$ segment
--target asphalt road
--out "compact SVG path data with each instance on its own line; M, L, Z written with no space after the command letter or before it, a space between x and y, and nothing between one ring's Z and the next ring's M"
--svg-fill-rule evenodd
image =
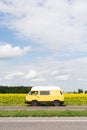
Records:
M35 106L37 107L33 106L0 106L0 110L87 110L87 106L57 106L59 107L51 106Z
M54 117L48 118L50 117L43 117L45 118L41 117L40 118L36 117L30 117L24 118L26 117L20 118L10 118L12 117L7 118L3 117L5 118L0 118L0 130L87 130L87 118L83 117L74 117L76 118L71 117L65 118L67 117Z

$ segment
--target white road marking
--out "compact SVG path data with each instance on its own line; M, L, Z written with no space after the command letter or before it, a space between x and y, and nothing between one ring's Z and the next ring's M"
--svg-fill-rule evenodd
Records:
M47 119L49 120L45 119L6 119L2 118L1 120L0 118L0 123L3 123L1 122L5 123L10 122L11 123L24 122L32 122L30 123L39 122L87 122L87 119L78 119L80 120L76 119Z

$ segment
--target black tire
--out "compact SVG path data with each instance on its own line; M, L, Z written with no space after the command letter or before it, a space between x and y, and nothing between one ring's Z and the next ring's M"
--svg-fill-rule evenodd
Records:
M37 106L38 104L39 103L35 100L34 99L31 103L32 106Z
M61 103L59 102L61 101L55 100L53 103L54 106L60 106Z

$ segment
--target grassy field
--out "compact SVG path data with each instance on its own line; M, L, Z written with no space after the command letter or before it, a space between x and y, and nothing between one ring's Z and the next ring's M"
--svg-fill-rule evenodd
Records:
M66 110L27 110L29 111L25 110L23 110L17 111L19 110L12 111L14 110L10 111L5 111L1 110L0 113L0 117L87 117L87 110L81 110L83 111L76 110L78 111Z
M26 94L0 94L0 106L24 106L27 104L24 103ZM75 106L79 105L80 106L86 106L87 104L87 94L64 94L65 100L65 105L71 105Z

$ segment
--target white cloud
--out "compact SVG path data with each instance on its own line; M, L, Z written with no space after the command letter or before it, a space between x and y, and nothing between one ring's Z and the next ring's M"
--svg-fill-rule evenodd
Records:
M12 72L9 74L5 76L5 79L11 80L16 78L17 77L21 78L22 80L22 78L25 79L30 79L37 78L37 72L34 70L30 70L29 73L23 72L22 71L24 70L22 70L19 72L20 71Z
M0 73L0 77L5 77L5 80L3 80L2 79L1 84L3 83L7 85L8 84L13 85L17 84L15 85L58 85L64 89L62 90L75 90L80 87L86 89L86 87L87 85L83 83L86 83L87 71L87 58L81 58L72 60L64 61L56 61L54 58L54 61L50 59L50 58L46 60L46 57L43 61L43 59L38 62L38 63L30 65L30 64L25 65L25 64L14 66L16 67L7 65L6 67L4 64L2 68L0 65L0 71L4 73ZM14 69L14 73L13 71ZM28 71L29 69L29 73Z
M55 70L50 74L54 76L59 74L60 73L56 70Z
M63 71L59 70L61 72L59 72L56 70L54 70L51 74L54 78L55 79L61 81L65 80L69 80L71 76L67 74L61 74L64 73ZM67 71L66 73L68 73ZM66 68L65 67L65 69L66 69Z
M1 15L0 19L0 23L1 27L2 25L13 31L17 35L21 38L27 39L31 40L31 43L33 47L33 52L35 52L35 49L38 48L37 52L39 51L39 52L34 54L31 58L33 57L33 62L35 59L35 62L31 63L32 60L27 61L27 64L23 61L22 65L16 67L14 71L15 73L15 70L19 70L25 75L21 75L17 77L23 82L27 84L31 84L35 83L40 84L41 79L42 80L41 84L45 85L47 84L52 85L52 84L56 85L60 83L63 86L75 86L74 89L78 86L78 87L82 85L83 88L83 84L79 83L84 83L83 79L85 79L86 82L87 72L87 56L86 58L87 47L87 0L71 0L71 2L68 0L21 0L21 2L17 0L0 0L0 11ZM31 47L27 47L21 48L18 46L13 46L9 44L3 44L5 45L0 45L0 58L13 57L22 56L27 53L31 50ZM9 74L8 76L7 74L7 79L10 79L15 82L16 74ZM4 67L3 72L3 76L6 71L8 74L7 68L11 71L9 66L8 65ZM53 54L48 54L50 50ZM42 54L39 49L43 50ZM77 58L81 56L84 56L81 58ZM28 42L25 44L29 44Z
M18 46L12 47L12 45L8 44L4 44L6 45L0 45L0 58L3 58L1 59L6 58L11 58L25 55L27 53L31 50L31 47L25 47L22 49Z
M34 78L36 79L32 79L31 81L36 82L43 82L47 80L44 78Z
M82 81L85 82L83 81L87 82L87 78L79 78L76 80L81 81Z
M32 85L35 83L36 84L42 82L46 82L46 79L41 76L43 75L39 75L41 74L35 70L29 70L28 74L27 72L26 74L27 67L25 71L24 71L22 67L21 71L17 71L16 69L16 72L10 72L9 74L5 75L3 79L1 80L5 80L4 79L9 82L10 81L15 82L16 79L16 82L24 82L24 83L28 81L33 84Z
M37 77L37 72L34 70L30 70L29 73L24 75L24 78L27 79L32 79Z
M2 78L0 78L0 81L4 79Z
M25 38L30 39L43 46L53 50L64 50L69 51L69 53L73 51L87 51L87 47L86 43L87 39L86 34L87 36L87 27L86 25L87 21L87 17L85 17L87 14L87 1L85 0L74 0L71 2L72 4L67 0L45 0L47 1L41 0L25 0L21 0L21 2L16 0L10 0L3 2L5 1L1 0L0 3L0 12L5 13L3 21L2 19L3 24L9 28L16 31L16 33L20 36Z
M70 76L71 75L59 75L54 78L57 80L63 80L61 81L65 80L69 80Z
M20 77L24 75L24 73L20 72L15 72L10 74L9 74L5 76L6 81L7 80L11 80L17 77Z

